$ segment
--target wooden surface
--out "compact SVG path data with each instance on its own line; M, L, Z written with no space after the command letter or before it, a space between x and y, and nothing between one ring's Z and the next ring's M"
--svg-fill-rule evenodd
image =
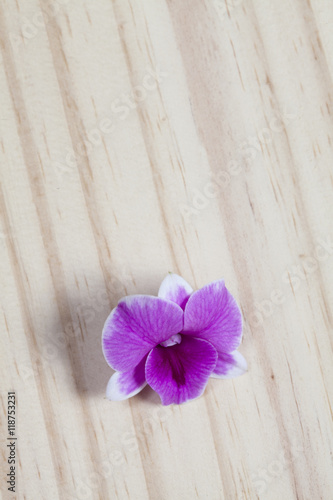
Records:
M331 397L333 386L332 325L333 232L332 215L333 6L330 0L227 0L190 0L58 0L50 4L31 0L0 1L1 209L0 267L1 277L1 392L2 398L1 485L3 498L38 499L229 500L247 499L288 500L331 500L333 496ZM196 288L222 276L242 307L245 324L241 351L250 365L247 375L231 381L210 380L203 398L182 406L162 407L157 396L148 388L132 400L113 404L103 396L111 371L103 359L100 340L103 323L119 298L132 293L156 294L160 283L168 271L178 272ZM4 479L7 471L7 391L17 391L17 496L7 494Z

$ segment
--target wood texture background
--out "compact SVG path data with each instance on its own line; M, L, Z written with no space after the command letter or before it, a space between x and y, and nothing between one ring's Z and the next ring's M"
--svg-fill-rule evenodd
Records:
M18 481L16 498L31 500L47 499L216 500L316 500L333 498L332 431L333 358L332 353L333 204L332 191L333 7L330 0L205 0L58 0L51 2L1 0L0 5L0 74L1 134L0 151L1 391L2 397L1 485L3 498L14 498L6 493L6 391L17 391ZM133 293L156 294L161 281L168 271L178 272L196 288L222 276L242 307L245 323L241 351L250 365L247 375L231 381L210 380L203 398L179 407L162 407L157 396L148 388L131 400L113 404L103 397L111 371L104 361L100 341L103 322L120 297Z

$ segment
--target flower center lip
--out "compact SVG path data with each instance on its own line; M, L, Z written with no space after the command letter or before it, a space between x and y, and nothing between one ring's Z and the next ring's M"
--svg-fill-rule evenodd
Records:
M172 346L176 344L180 344L182 339L180 334L176 334L174 335L173 335L167 340L160 343L161 346L166 347Z

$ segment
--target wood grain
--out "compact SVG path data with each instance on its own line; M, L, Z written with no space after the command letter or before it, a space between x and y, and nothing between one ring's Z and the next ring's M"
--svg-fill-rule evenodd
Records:
M0 1L0 86L1 120L0 147L1 397L1 498L37 499L226 500L265 499L331 500L333 496L332 433L333 357L332 353L333 203L332 190L333 8L330 0L181 0L102 0ZM203 397L186 405L162 407L156 394L147 388L132 400L112 404L103 396L111 372L101 353L100 337L105 318L123 295L134 293L156 294L160 283L169 270L180 274L197 288L222 276L243 309L244 339L240 349L250 365L247 375L233 380L210 380ZM17 391L17 494L7 492L7 391Z

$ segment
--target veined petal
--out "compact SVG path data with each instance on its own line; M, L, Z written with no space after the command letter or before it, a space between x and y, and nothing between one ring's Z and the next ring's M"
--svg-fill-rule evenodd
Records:
M215 367L217 359L217 353L214 347L208 342L204 340L190 337L182 337L182 342L169 347L156 346L149 354L146 363L146 382L160 395L163 406L175 403L179 404L198 397L202 394L206 386L208 379Z
M129 398L137 394L144 388L147 383L145 379L145 368L146 356L133 370L125 372L115 372L111 377L108 383L106 391L106 396L109 400L114 401L121 401Z
M178 275L173 273L169 273L163 280L159 289L158 296L162 298L170 300L176 303L184 309L187 302L189 298L193 291L192 287L181 277Z
M224 379L227 378L233 378L239 376L243 374L247 371L247 363L245 359L240 352L236 351L229 353L219 353L217 362L214 370L211 377Z
M176 304L166 300L157 297L142 295L134 295L123 298L108 317L104 326L102 337L102 345L105 358L109 365L115 370L123 372L133 370L150 350L161 342L165 341L182 330L183 326L183 310Z
M240 310L235 300L225 286L224 281L220 280L209 284L194 292L190 297L186 305L184 313L184 329L182 333L205 339L212 343L218 352L224 352L228 353L234 351L240 345L242 334L242 318Z

